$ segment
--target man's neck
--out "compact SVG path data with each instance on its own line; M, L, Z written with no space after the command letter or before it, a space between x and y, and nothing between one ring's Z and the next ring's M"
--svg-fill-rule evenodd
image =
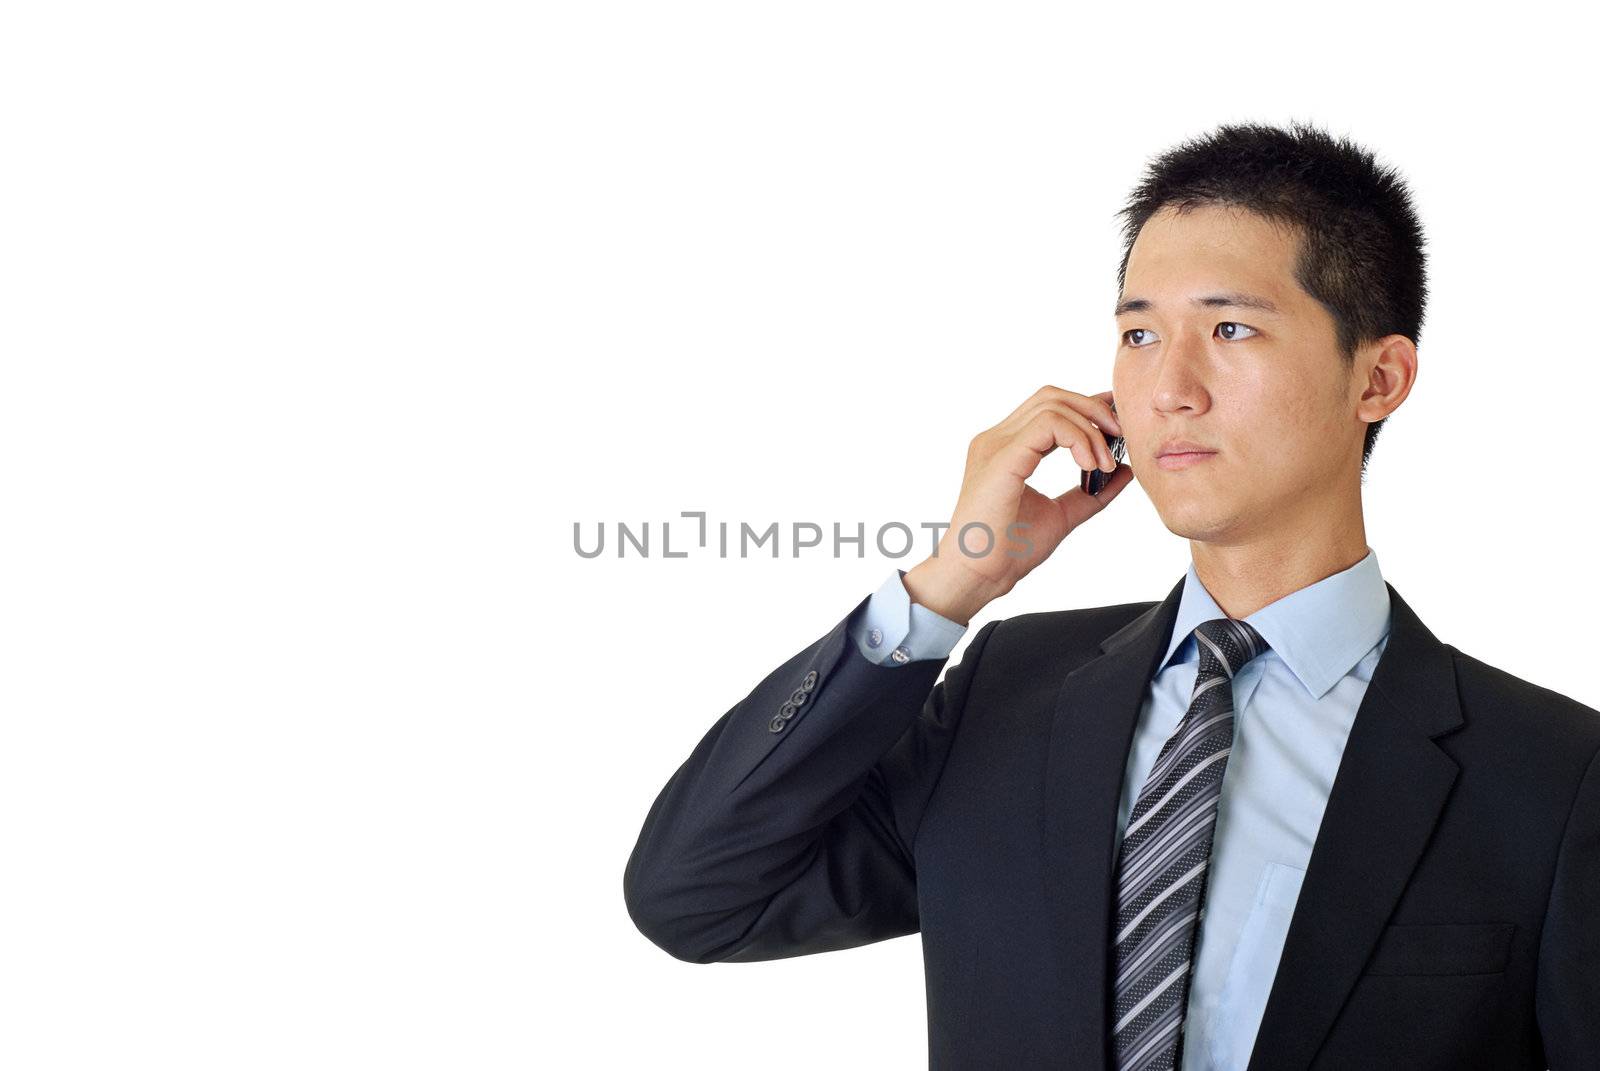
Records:
M1369 552L1363 525L1358 524L1343 537L1327 531L1324 538L1284 538L1240 544L1221 545L1191 540L1191 552L1197 576L1224 614L1238 621L1275 601L1360 562Z

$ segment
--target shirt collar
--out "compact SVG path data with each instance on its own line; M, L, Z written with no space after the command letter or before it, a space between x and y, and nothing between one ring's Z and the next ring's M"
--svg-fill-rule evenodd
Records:
M1321 698L1389 633L1391 600L1374 551L1369 546L1367 555L1356 564L1282 597L1243 619L1258 632L1316 700ZM1197 657L1192 632L1202 622L1226 616L1199 579L1191 558L1168 647L1157 672L1172 662L1187 662Z

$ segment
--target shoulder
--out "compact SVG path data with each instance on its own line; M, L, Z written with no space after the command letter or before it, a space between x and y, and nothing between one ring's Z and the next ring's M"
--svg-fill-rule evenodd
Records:
M1152 600L1064 610L1025 613L991 622L986 628L990 632L985 655L994 654L1025 661L1046 660L1058 665L1063 659L1081 660L1096 653L1100 642L1157 604Z
M1529 754L1559 755L1586 762L1600 750L1600 711L1566 695L1517 676L1446 644L1454 663L1458 692L1467 721L1502 730L1522 741L1522 749Z

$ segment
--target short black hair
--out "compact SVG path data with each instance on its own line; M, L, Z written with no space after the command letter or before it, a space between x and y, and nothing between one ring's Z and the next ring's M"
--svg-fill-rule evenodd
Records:
M1300 239L1294 277L1302 288L1332 313L1342 357L1351 365L1358 346L1395 333L1419 342L1427 295L1425 237L1406 184L1396 171L1379 163L1372 152L1307 123L1292 121L1289 129L1260 123L1231 123L1179 144L1156 157L1118 215L1124 217L1124 249L1117 279L1120 297L1132 248L1145 221L1170 204L1180 213L1201 205L1234 205L1296 229ZM1384 419L1368 424L1361 462L1363 475Z

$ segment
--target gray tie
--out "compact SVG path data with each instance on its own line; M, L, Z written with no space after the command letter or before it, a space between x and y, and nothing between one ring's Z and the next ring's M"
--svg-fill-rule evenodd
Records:
M1221 618L1201 623L1194 632L1199 650L1199 667L1189 708L1159 753L1132 808L1122 840L1117 873L1117 910L1112 937L1116 981L1110 1008L1115 1071L1173 1071L1178 1067L1197 927L1201 917L1221 786L1233 739L1234 717L1231 679L1243 665L1269 647L1257 631L1243 621Z

